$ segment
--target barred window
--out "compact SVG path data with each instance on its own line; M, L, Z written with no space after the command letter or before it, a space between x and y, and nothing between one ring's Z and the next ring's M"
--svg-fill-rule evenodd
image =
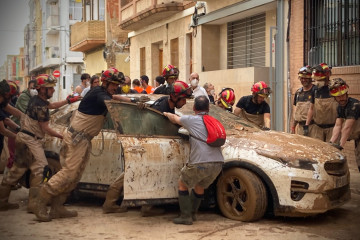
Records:
M360 65L360 0L306 0L304 10L304 65L313 65L325 62L332 66L343 66Z
M265 13L260 14L233 22L229 22L227 26L228 43L227 56L227 63L228 69L240 68L245 67L260 67L265 66Z

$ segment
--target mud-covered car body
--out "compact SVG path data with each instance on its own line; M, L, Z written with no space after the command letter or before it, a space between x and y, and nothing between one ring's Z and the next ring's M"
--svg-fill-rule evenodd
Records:
M262 131L246 120L238 117L211 104L210 114L222 122L226 130L227 136L226 144L221 148L225 160L223 171L207 191L205 201L214 199L223 214L232 219L247 221L257 220L263 216L266 210L281 216L303 216L321 213L340 206L350 199L349 180L349 172L346 158L340 151L326 143L311 138L274 131ZM140 109L135 104L120 102L112 100L107 102L109 113L103 130L92 141L92 155L79 184L80 189L104 191L124 170L124 196L122 205L137 206L145 204L159 204L177 202L177 184L180 170L189 158L190 147L188 137L179 133L180 126L173 124L159 112L150 108ZM52 115L51 126L61 132L68 126L72 112L77 109L78 103L62 108ZM60 141L56 138L47 138L46 143L46 150L57 154L60 149ZM180 115L193 114L193 100L189 100L182 109L175 110ZM148 95L155 101L160 95Z

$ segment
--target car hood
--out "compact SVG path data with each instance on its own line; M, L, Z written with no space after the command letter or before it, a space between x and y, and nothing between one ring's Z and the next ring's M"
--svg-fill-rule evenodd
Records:
M267 157L276 160L293 167L308 168L312 169L312 164L321 163L325 163L326 161L337 160L344 160L345 158L343 154L336 148L327 143L325 143L317 139L288 133L273 131L250 131L245 128L241 129L234 129L227 131L227 140L224 148L224 152L234 151L236 149L254 150L259 155Z

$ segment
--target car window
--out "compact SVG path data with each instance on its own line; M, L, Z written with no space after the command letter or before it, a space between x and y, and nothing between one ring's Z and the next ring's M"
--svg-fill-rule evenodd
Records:
M178 136L178 129L180 127L172 123L165 117L161 114L154 110L149 108L143 109L142 110L138 109L136 105L127 103L119 102L110 102L111 106L109 110L115 123L116 128L120 134L131 135L136 135L157 136L161 135L166 136Z

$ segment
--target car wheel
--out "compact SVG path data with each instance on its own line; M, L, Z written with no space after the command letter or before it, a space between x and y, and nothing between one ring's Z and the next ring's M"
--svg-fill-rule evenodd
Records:
M256 221L264 216L267 206L267 193L264 185L257 175L248 170L240 168L233 168L224 172L220 177L217 184L217 199L218 205L223 215L233 220L248 221Z

